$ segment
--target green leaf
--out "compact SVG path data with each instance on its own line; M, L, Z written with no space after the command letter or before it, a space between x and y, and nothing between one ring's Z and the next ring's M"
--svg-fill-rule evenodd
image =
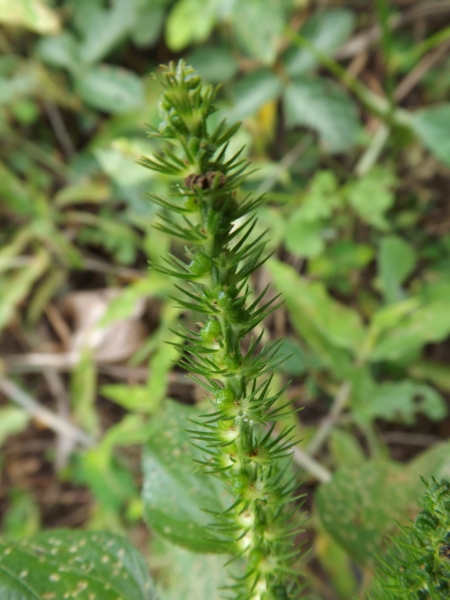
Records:
M418 309L421 305L420 299L416 297L417 298L409 298L391 305L381 307L380 309L373 314L370 325L369 335L373 340L377 340L381 335L396 327L402 320L412 315L414 311Z
M378 257L378 264L381 286L387 303L392 303L403 299L404 295L401 285L411 273L415 266L416 262L416 254L411 245L402 239L396 236L386 236L381 239Z
M27 97L34 95L38 91L39 85L35 69L34 71L30 63L29 65L24 65L24 68L19 70L12 77L0 77L0 105L8 106L14 112L15 116L25 122L27 117L31 117L33 121L36 117L36 104ZM2 164L2 170L4 169Z
M221 600L223 595L221 590L226 582L226 572L223 566L228 557L213 555L200 555L170 544L158 538L153 541L151 554L158 563L158 578L156 582L157 592L160 600Z
M0 162L0 194L2 198L2 203L6 204L7 208L22 215L33 215L35 212L35 206L32 192L20 178L2 162Z
M440 478L449 476L450 464L450 443L436 445L407 466L381 460L371 460L358 467L344 468L335 473L330 483L321 486L316 495L316 506L321 520L327 532L359 563L375 562L376 553L380 553L387 542L387 535L394 533L397 528L396 521L401 522L411 516L423 488L419 476Z
M278 368L279 371L292 375L302 375L307 371L308 365L308 360L301 346L295 341L289 338L285 338L279 352L280 357L284 356L288 357Z
M143 558L125 538L109 533L54 530L17 542L0 542L0 597L10 600L31 600L60 599L72 597L78 600L145 600L156 600L156 595Z
M149 393L148 386L138 385L118 384L101 385L100 392L106 397L129 411L133 411L148 414L153 414L159 405L159 401L156 401Z
M331 454L338 467L358 467L365 463L365 457L361 447L353 435L344 430L334 428L330 436L329 446Z
M301 209L293 214L286 224L285 235L285 241L286 247L291 253L301 257L310 258L316 257L323 253L326 246L323 234L324 226L322 222L309 222L304 220Z
M371 353L372 361L389 360L394 361L399 360L413 351L418 350L427 343L443 341L450 333L450 312L448 302L436 301L420 307L400 319L388 330L381 334Z
M78 0L75 4L77 13L76 20L82 39L79 50L81 62L85 65L96 63L105 58L114 47L123 40L130 31L135 21L135 2L127 0L112 0L110 9L103 9L100 4L92 0Z
M322 11L315 14L309 19L301 30L301 35L314 45L320 51L327 54L331 54L341 46L346 40L354 29L355 21L354 15L350 10L342 8L336 8ZM306 49L302 48L292 48L288 50L285 59L285 63L286 69L290 76L302 75L315 68L318 64L316 56Z
M153 427L144 451L143 465L144 477L143 497L145 517L149 526L159 534L174 543L196 552L209 552L218 553L226 551L216 534L207 528L212 518L203 510L224 511L224 494L219 483L213 478L199 473L193 459L205 460L203 454L189 444L188 437L184 430L194 428L187 418L195 419L199 414L197 410L174 402L167 401L163 412L153 419Z
M234 3L231 15L233 30L239 44L248 55L260 60L270 66L276 58L279 44L285 24L285 19L283 3L278 0L245 0Z
M408 373L411 377L423 380L424 379L430 381L434 385L445 391L450 391L450 372L448 365L427 361L422 361L415 364L410 368Z
M411 125L416 134L425 146L439 159L444 163L450 165L450 103L439 106L420 110L413 113L411 119Z
M27 426L30 420L30 415L22 409L14 406L6 406L1 408L0 409L0 446L4 443L10 435L22 432Z
M83 180L70 184L58 191L53 200L58 207L64 207L69 205L89 203L96 204L100 204L105 202L111 198L111 186L104 182L92 182Z
M269 270L274 280L275 285L285 299L291 315L295 319L305 319L323 336L331 343L337 347L356 351L364 337L364 328L359 314L348 307L341 304L329 296L324 285L320 282L310 282L303 278L291 267L271 259L268 264Z
M88 486L96 500L101 506L101 511L119 513L125 504L138 495L138 490L130 471L117 460L112 451L112 439L102 440L98 446L86 452L80 456L76 474L78 482ZM121 423L116 426L120 430Z
M179 356L179 350L170 343L180 340L175 335L164 328L162 332L158 332L159 335L163 334L164 338L164 342L160 344L157 350L152 357L149 364L149 377L147 387L148 396L152 398L152 402L159 406L167 394L169 382L169 375L173 367Z
M146 184L153 179L153 173L148 169L144 169L136 163L136 159L125 152L125 149L119 148L115 143L114 148L97 148L93 150L93 153L103 171L118 185L124 188Z
M317 171L314 176L305 195L300 209L299 210L302 216L305 221L314 221L319 219L323 219L331 217L335 208L339 207L342 202L338 189L338 183L336 177L332 171Z
M425 414L429 418L436 421L444 418L447 413L446 403L440 394L430 386L406 379L398 382L388 382L375 386L371 394L366 395L364 406L358 408L359 413L364 417L369 419L380 418L393 422L399 422L413 425L417 413Z
M96 399L97 377L97 372L92 353L87 347L82 352L79 359L72 372L70 384L70 395L73 419L90 433L94 435L98 434L99 425L95 401Z
M80 67L79 58L79 47L74 35L69 31L65 31L55 36L42 38L38 43L35 50L38 57L45 62L50 65L57 68L63 68L74 72Z
M8 506L3 517L3 530L2 535L7 539L21 539L38 533L41 528L40 508L36 498L30 492L12 488L8 491Z
M303 295L304 291L308 289L308 285L291 267L274 260L267 262L268 269L272 276L275 287L281 292L289 311L291 322L298 335L305 340L308 345L313 351L324 367L332 369L337 376L346 380L354 371L354 365L349 353L344 351L341 345L353 345L360 342L355 339L364 334L361 328L352 326L351 330L344 327L344 338L336 330L332 332L325 327L318 314L319 307L315 305L315 298L307 294ZM333 326L339 328L339 324L336 319ZM333 342L337 338L339 346ZM342 307L344 312L349 309ZM319 289L324 287L319 284ZM362 333L357 333L360 328ZM334 312L332 308L330 313Z
M0 330L7 325L12 317L17 306L29 293L34 283L42 274L48 265L49 257L43 250L37 256L33 257L32 261L27 265L8 277L1 278L0 285L2 292L0 299Z
M23 27L41 34L53 34L58 32L60 28L60 23L56 13L43 2L39 0L14 0L12 3L11 0L0 0L0 22L10 26Z
M332 216L334 208L340 204L340 197L338 193L338 184L334 174L329 171L319 171L314 177L300 207L288 218L285 229L286 248L292 253L309 258L319 256L326 248L323 232L325 225L325 220Z
M308 274L324 280L330 280L334 282L338 279L341 281L345 279L345 283L349 284L351 280L349 276L350 273L359 271L374 259L374 249L368 244L357 244L349 240L340 240L328 247L322 255L308 262Z
M144 102L144 91L142 82L140 78L132 72L120 67L104 65L92 68L82 74L78 75L76 79L76 88L78 93L86 103L95 108L106 112L115 113L127 112L138 108L142 106Z
M266 69L261 69L247 76L234 86L233 95L234 106L229 113L228 117L232 120L238 120L248 116L253 116L265 103L278 97L282 87L281 81L276 74Z
M139 47L146 47L153 46L158 40L164 24L165 12L163 7L153 0L145 0L139 3L135 20L131 33L132 42Z
M172 9L166 21L166 40L167 44L171 50L176 51L181 50L192 43L200 43L208 38L215 25L216 19L216 4L211 0L179 0Z
M227 82L234 77L238 70L238 64L234 55L229 48L220 46L208 46L195 49L188 57L187 62L198 72L202 79L208 82L217 84Z
M104 315L99 323L99 326L106 327L113 322L126 319L132 316L136 309L136 307L141 299L148 296L162 297L166 297L169 291L173 291L172 284L164 277L155 272L148 272L145 277L134 282L125 287L118 296L112 299Z
M342 152L350 148L353 144L360 126L355 106L352 100L342 88L332 80L321 78L297 78L287 86L284 97L287 123L290 127L298 125L310 128L319 133L321 143L326 151L333 153Z
M316 495L316 505L321 521L328 532L358 563L365 563L374 559L374 553L380 550L386 535L395 529L395 519L400 519L411 495L410 482L408 488L405 483L404 469L399 465L385 461L369 461L361 466L344 468L335 473L330 483L321 486Z
M384 230L388 228L388 223L385 217L385 213L393 206L395 199L392 189L396 182L396 178L390 169L382 166L375 166L373 169L361 178L348 184L344 190L344 193L348 201L358 215L363 221L380 229Z
M316 533L316 537L314 543L314 550L321 565L325 569L327 576L331 581L332 586L338 593L338 598L355 598L357 593L358 586L357 577L354 567L348 555L338 543L320 528Z

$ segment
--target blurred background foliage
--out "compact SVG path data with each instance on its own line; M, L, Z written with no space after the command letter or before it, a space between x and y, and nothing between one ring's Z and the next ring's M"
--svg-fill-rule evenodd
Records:
M169 248L169 238L155 227L155 209L144 193L171 193L166 179L138 166L135 160L158 150L146 136L144 123L158 125L159 84L153 75L160 64L183 56L209 82L221 85L214 122L224 117L244 122L230 150L244 146L255 167L247 182L247 189L268 194L255 235L266 229L273 257L252 282L257 293L269 282L286 302L267 322L266 337L283 337L287 360L273 386L293 380L284 395L305 407L293 423L301 440L294 456L308 494L303 510L309 515L302 541L313 550L297 565L306 577L305 598L331 600L366 597L371 588L376 554L382 554L399 520L414 516L423 487L419 476L449 477L450 311L450 5L444 1L406 0L367 2L288 0L0 0L0 354L0 440L3 448L0 493L2 535L18 538L52 526L104 528L126 533L149 556L162 598L215 599L222 576L220 556L201 557L187 525L180 520L177 540L167 526L172 508L155 488L141 496L140 447L146 443L144 472L175 480L184 442L171 439L169 460L159 432L180 428L167 416L176 401L185 412L204 399L200 389L173 365L177 357L170 330L182 316L169 298L172 284L146 267L148 259L157 263ZM176 494L186 502L186 514L192 515L189 478L177 483ZM164 538L153 538L143 523L143 513Z

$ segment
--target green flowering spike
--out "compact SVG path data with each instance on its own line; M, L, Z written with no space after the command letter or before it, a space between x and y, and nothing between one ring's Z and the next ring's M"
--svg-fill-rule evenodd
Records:
M450 598L450 483L444 480L438 483L433 477L431 483L424 482L427 487L427 491L419 504L422 509L412 526L403 528L402 534L395 542L395 547L390 556L383 563L382 571L378 580L378 586L384 590L374 597L384 600L398 599L419 600L442 600Z
M262 335L249 341L244 352L242 341L277 305L277 298L264 302L265 292L255 299L250 297L249 276L266 261L264 236L252 237L256 219L254 212L264 199L241 194L239 188L246 175L248 162L238 154L228 157L227 144L238 128L222 122L212 131L207 126L207 119L215 110L213 103L217 89L203 83L195 71L181 62L163 69L163 91L160 105L161 125L150 134L166 141L161 154L140 160L142 165L175 178L176 185L171 201L156 195L148 196L163 209L161 229L189 244L184 261L174 256L163 257L164 264L153 267L183 282L177 288L181 295L175 299L181 308L203 314L203 320L194 331L183 329L180 333L181 364L190 372L193 378L211 393L214 411L195 422L196 428L189 431L193 445L203 450L206 459L197 462L203 471L220 478L233 498L232 504L223 513L214 515L211 531L222 536L226 548L246 563L245 572L234 576L234 583L227 588L233 600L270 600L296 598L299 587L293 566L298 557L293 541L292 519L296 509L291 500L295 483L289 476L288 460L294 442L289 428L274 428L273 424L293 412L288 406L280 406L277 402L282 392L270 395L271 373L278 363L279 342L261 344Z

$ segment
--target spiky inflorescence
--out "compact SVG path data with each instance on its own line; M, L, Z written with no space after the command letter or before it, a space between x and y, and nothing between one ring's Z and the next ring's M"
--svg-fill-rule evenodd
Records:
M375 596L384 600L406 599L411 600L442 600L450 598L450 483L444 480L438 483L434 478L430 483L424 482L427 487L427 491L419 504L422 509L416 518L413 526L403 528L402 535L394 542L397 553L392 552L388 560L385 560L380 579L380 586L384 591Z
M150 194L151 199L165 209L159 229L191 244L186 251L188 263L170 255L159 270L186 282L184 286L176 286L181 295L176 301L184 309L204 314L204 321L197 331L183 330L181 337L182 364L196 381L210 392L215 410L196 424L201 428L190 432L194 441L206 454L201 468L223 480L236 501L223 513L215 515L214 530L221 532L230 549L246 560L246 572L229 587L235 600L270 600L291 598L292 565L298 553L292 543L294 532L290 523L295 508L291 502L295 482L287 477L285 460L293 444L289 427L275 433L275 423L292 412L288 406L280 406L277 402L282 392L270 395L271 373L279 361L277 354L281 342L261 344L262 334L250 341L247 351L243 352L241 341L276 307L276 298L264 303L265 290L258 298L251 298L248 283L249 276L265 261L263 236L251 237L256 223L255 210L263 201L262 197L239 196L238 189L246 176L248 161L236 155L227 158L228 143L240 124L229 127L224 120L210 133L207 128L207 119L215 111L213 104L217 89L204 84L193 69L181 62L163 69L163 92L160 104L161 126L151 131L151 136L166 139L167 144L162 154L140 160L143 166L178 178L174 203L158 195Z

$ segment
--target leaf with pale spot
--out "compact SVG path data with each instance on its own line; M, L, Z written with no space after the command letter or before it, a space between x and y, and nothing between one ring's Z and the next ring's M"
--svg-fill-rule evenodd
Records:
M77 598L77 600L157 600L151 579L143 558L133 546L123 537L105 532L89 532L62 530L53 530L16 542L0 542L0 597L10 600L61 600L65 598Z

